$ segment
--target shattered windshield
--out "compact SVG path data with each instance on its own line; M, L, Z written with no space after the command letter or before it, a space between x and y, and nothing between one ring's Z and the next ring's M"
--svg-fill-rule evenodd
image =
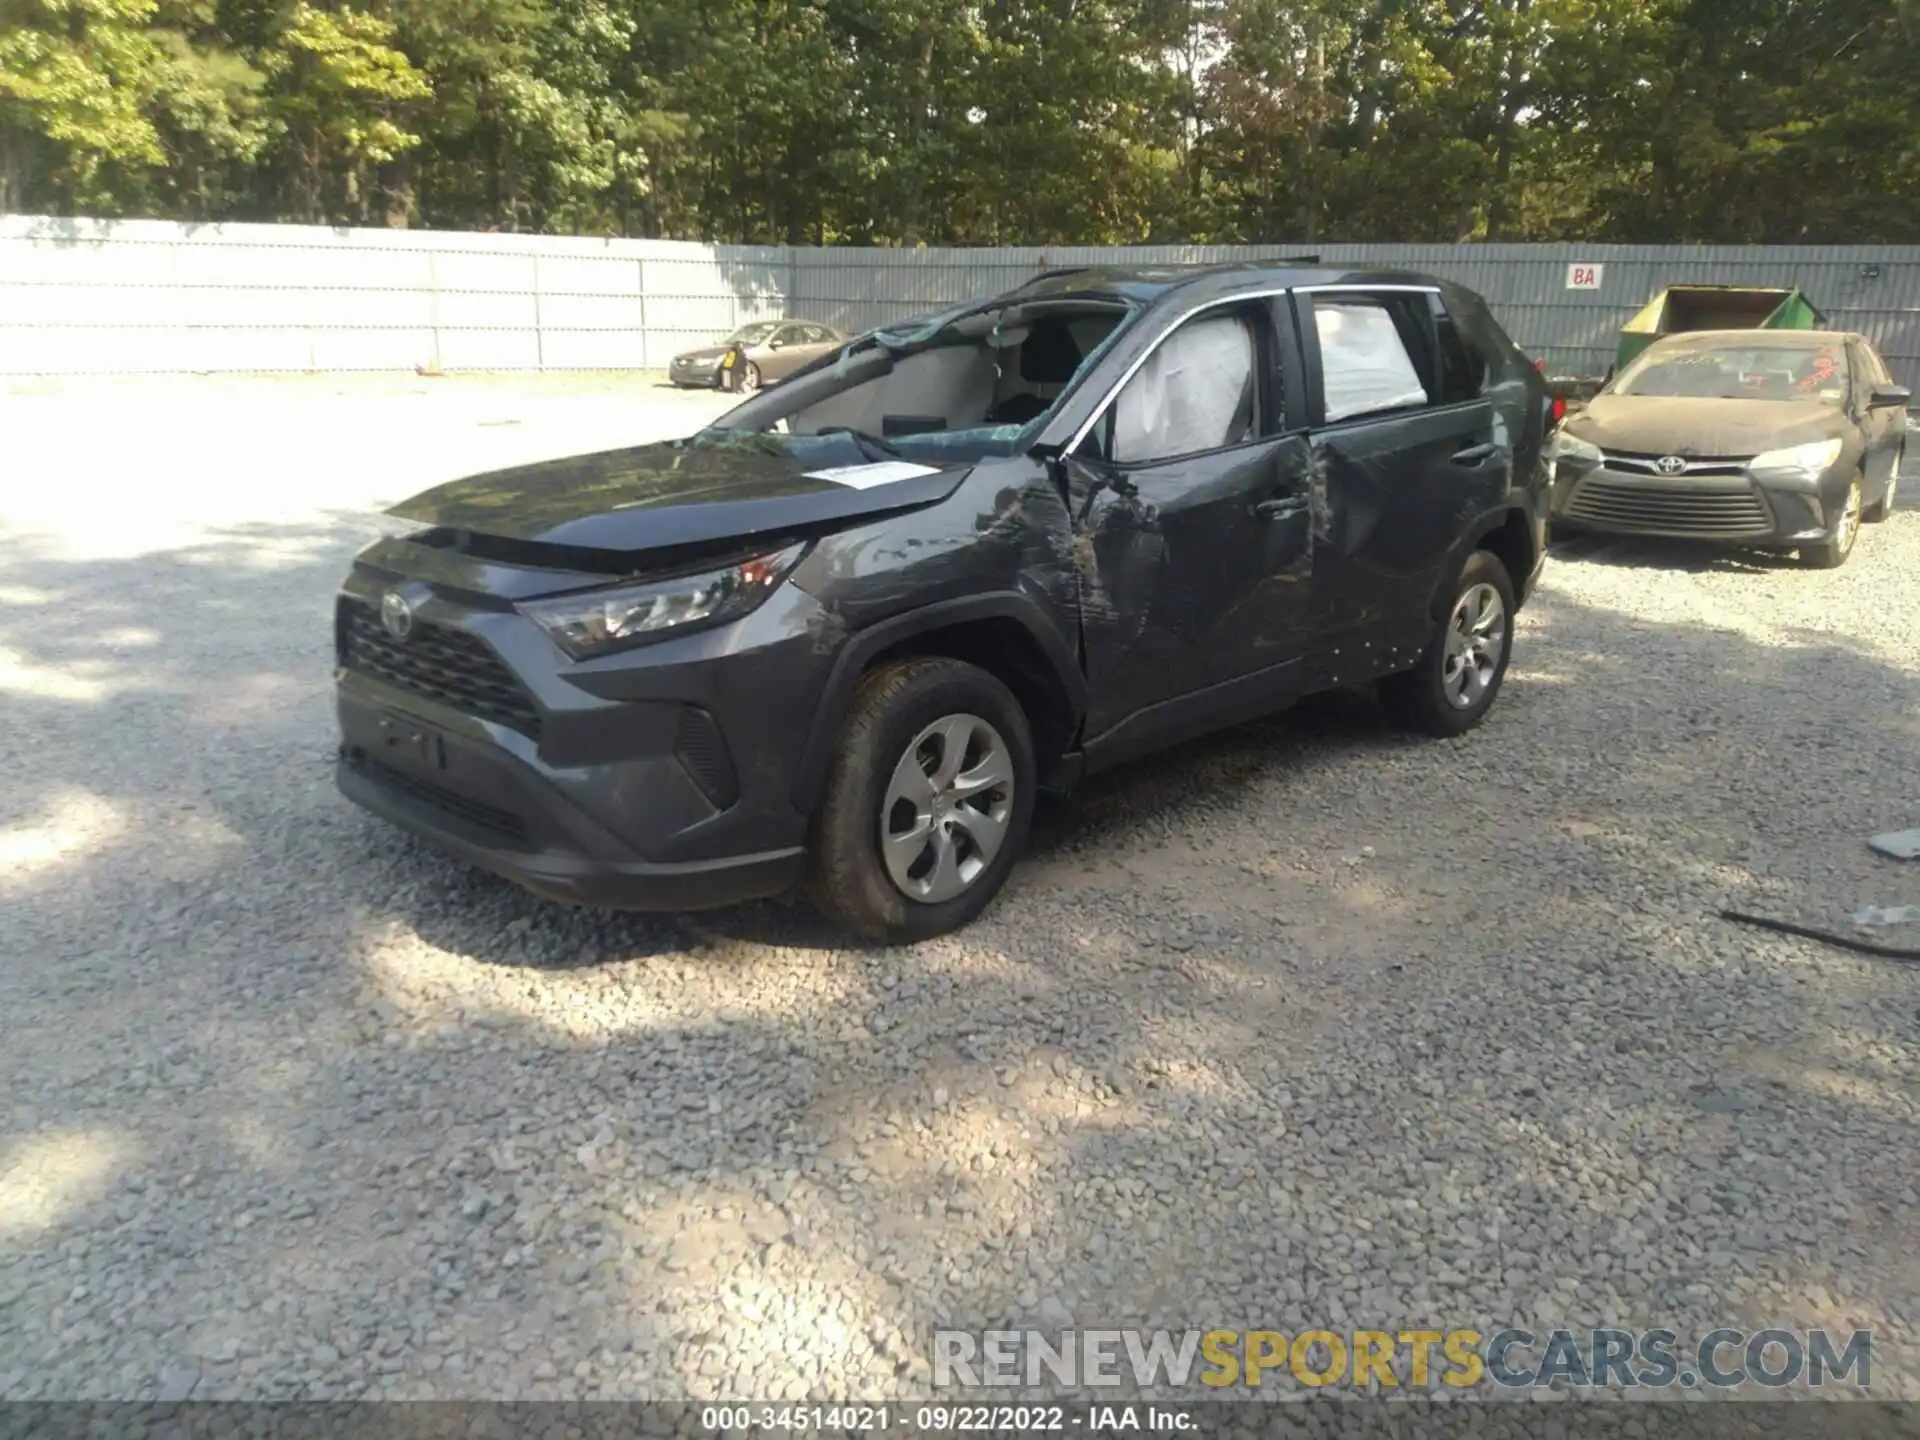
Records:
M1839 341L1808 341L1803 344L1787 345L1733 344L1723 341L1691 343L1650 348L1618 377L1611 390L1615 395L1680 398L1808 400L1837 405L1843 402L1849 381L1844 347Z
M793 452L814 452L827 441L837 453L851 442L868 461L899 459L941 465L1018 453L1071 386L1123 329L1133 306L1108 299L1050 299L951 313L872 332L719 423L768 433Z

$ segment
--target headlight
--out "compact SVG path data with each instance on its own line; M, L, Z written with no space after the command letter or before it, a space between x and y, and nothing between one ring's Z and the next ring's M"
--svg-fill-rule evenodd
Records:
M807 548L804 542L782 550L742 560L723 569L528 602L516 607L541 626L562 649L578 660L637 645L687 627L725 623L750 613L780 584Z
M1839 456L1843 448L1843 440L1837 437L1829 440L1779 449L1756 456L1747 466L1749 473L1758 480L1813 485Z
M1563 429L1555 432L1548 443L1547 457L1554 460L1571 460L1595 464L1600 463L1603 457L1598 447L1590 442L1571 435Z

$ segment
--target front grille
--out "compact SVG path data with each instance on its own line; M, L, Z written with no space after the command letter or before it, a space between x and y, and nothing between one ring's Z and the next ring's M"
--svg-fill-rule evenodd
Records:
M1657 463L1668 456L1663 453L1603 451L1603 459L1607 468L1626 473L1656 476L1668 473L1657 468ZM1735 476L1743 474L1752 457L1711 457L1683 456L1685 468L1681 473L1691 476Z
M462 631L417 619L405 641L388 635L370 604L346 597L341 600L340 657L344 667L464 713L507 726L537 741L541 732L541 714L524 687L483 641Z
M1716 491L1687 486L1651 487L1612 484L1590 477L1578 485L1564 512L1567 519L1588 522L1618 531L1641 531L1712 538L1735 538L1771 535L1775 524L1763 500L1751 491Z
M363 752L355 752L351 758L354 768L374 782L432 807L479 830L484 831L517 846L525 846L529 840L529 832L524 821L517 814L460 795L412 775L396 770L365 757Z

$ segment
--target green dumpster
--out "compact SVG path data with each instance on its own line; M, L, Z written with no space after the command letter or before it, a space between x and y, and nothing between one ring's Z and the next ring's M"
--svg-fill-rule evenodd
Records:
M1797 289L1714 286L1674 286L1664 289L1621 330L1616 356L1615 369L1623 367L1658 337L1681 332L1726 329L1824 329L1828 318Z

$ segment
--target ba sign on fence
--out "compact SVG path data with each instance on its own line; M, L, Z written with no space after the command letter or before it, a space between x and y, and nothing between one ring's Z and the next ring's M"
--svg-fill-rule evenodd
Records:
M1566 288L1570 290L1597 290L1601 288L1604 265L1579 263L1568 264Z

